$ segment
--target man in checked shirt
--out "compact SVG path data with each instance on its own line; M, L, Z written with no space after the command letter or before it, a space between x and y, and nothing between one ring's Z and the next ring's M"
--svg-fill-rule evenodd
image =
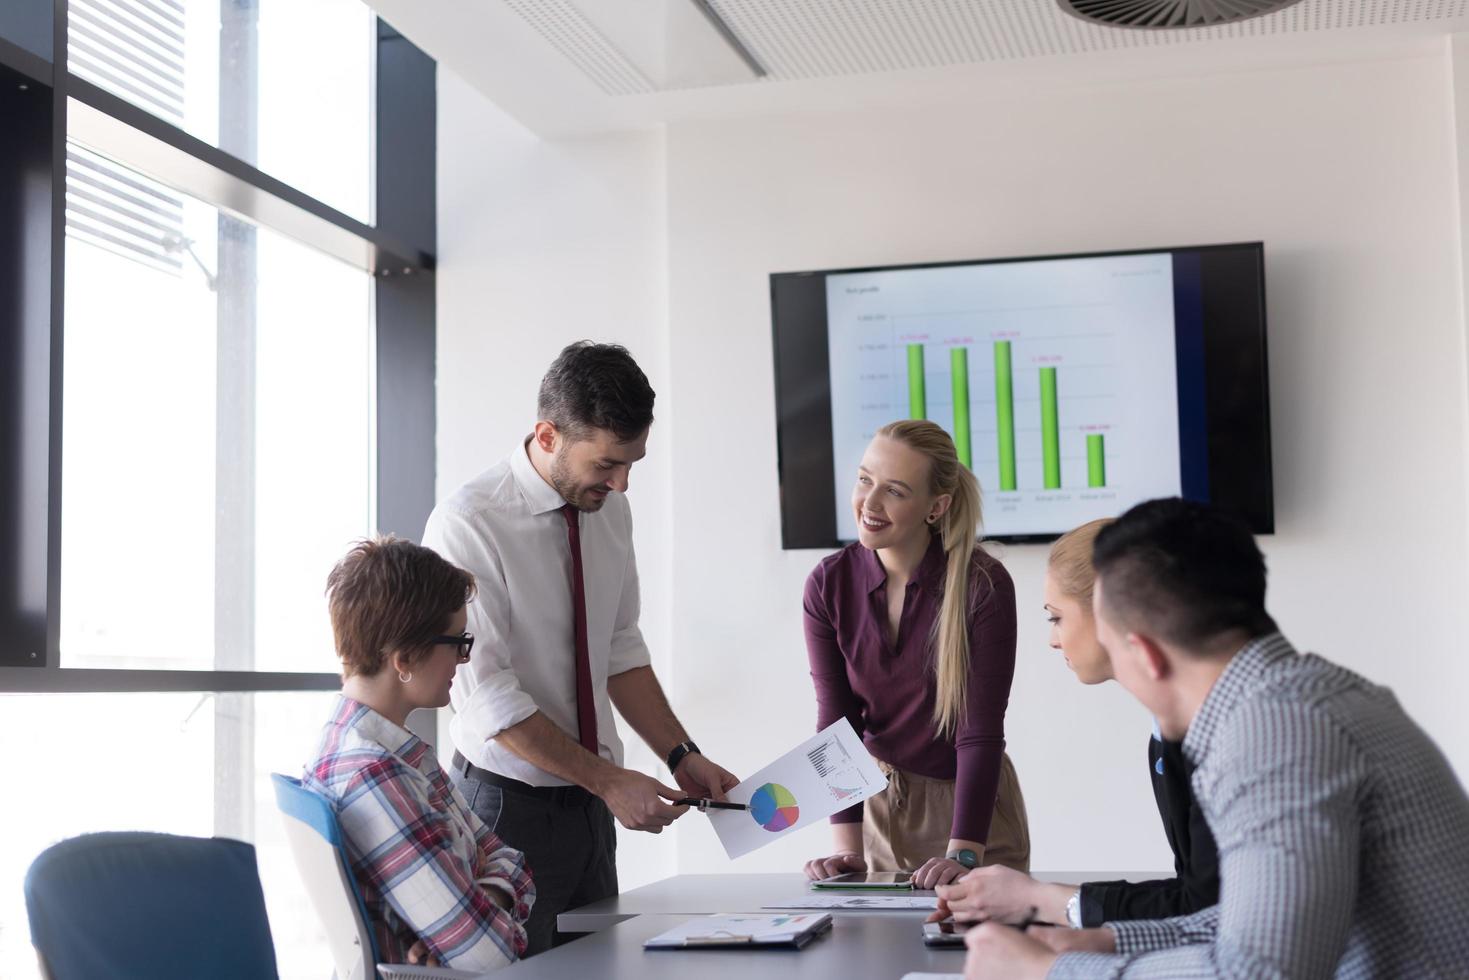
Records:
M992 923L970 932L967 978L1413 977L1469 977L1469 798L1437 746L1406 716L1391 692L1319 657L1295 652L1265 611L1265 560L1245 527L1201 504L1169 499L1139 504L1098 536L1093 557L1098 576L1094 599L1098 633L1119 681L1155 715L1165 738L1178 739L1196 768L1192 784L1219 845L1221 901L1210 909L1177 919L1112 923L1098 930L1031 929L1026 934Z

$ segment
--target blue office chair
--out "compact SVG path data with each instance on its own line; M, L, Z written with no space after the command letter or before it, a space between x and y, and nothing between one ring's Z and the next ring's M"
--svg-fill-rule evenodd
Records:
M275 980L277 967L253 845L224 838L193 838L154 833L115 832L84 835L55 844L36 858L27 873L24 888L32 938L46 975L53 980L193 980L205 976L222 980Z
M326 931L338 980L411 980L472 980L481 975L445 968L382 963L368 920L366 908L352 873L336 812L329 800L303 786L298 779L272 773L278 807L284 816L287 838L309 897Z

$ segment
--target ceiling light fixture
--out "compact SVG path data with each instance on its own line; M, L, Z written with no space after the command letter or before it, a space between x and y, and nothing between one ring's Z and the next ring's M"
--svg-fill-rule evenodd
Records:
M1163 30L1177 30L1218 26L1273 13L1295 4L1301 0L1056 0L1062 11L1089 22L1111 27Z

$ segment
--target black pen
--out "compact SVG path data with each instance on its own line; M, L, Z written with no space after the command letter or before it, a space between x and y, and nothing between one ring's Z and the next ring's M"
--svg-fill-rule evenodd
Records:
M1053 923L1037 921L1039 911L1037 907L1031 906L1025 916L1019 923L1001 923L1023 932L1034 926L1050 927ZM955 927L963 925L967 928L973 928L998 920L990 919L973 920L967 923L962 923L951 915L948 919L939 921L951 923Z
M695 807L701 811L706 811L710 809L748 811L750 807L746 804L709 800L709 799L683 798L675 801L673 805L679 805Z
M1032 906L1022 921L1013 927L1024 933L1032 925L1036 924L1039 908Z

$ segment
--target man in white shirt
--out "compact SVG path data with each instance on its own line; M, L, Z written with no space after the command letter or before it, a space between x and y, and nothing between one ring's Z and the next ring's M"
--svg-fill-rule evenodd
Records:
M503 841L525 853L539 896L526 929L529 956L559 942L554 920L560 912L617 894L614 817L627 828L657 833L688 809L672 802L683 797L721 799L739 780L701 755L667 703L639 628L639 590L627 490L630 467L645 456L655 394L625 348L583 341L563 349L541 382L534 431L506 457L437 506L428 521L423 543L476 576L478 594L468 607L468 628L477 640L472 660L459 668L452 690L455 780L469 805ZM625 767L612 706L668 765L680 790Z

